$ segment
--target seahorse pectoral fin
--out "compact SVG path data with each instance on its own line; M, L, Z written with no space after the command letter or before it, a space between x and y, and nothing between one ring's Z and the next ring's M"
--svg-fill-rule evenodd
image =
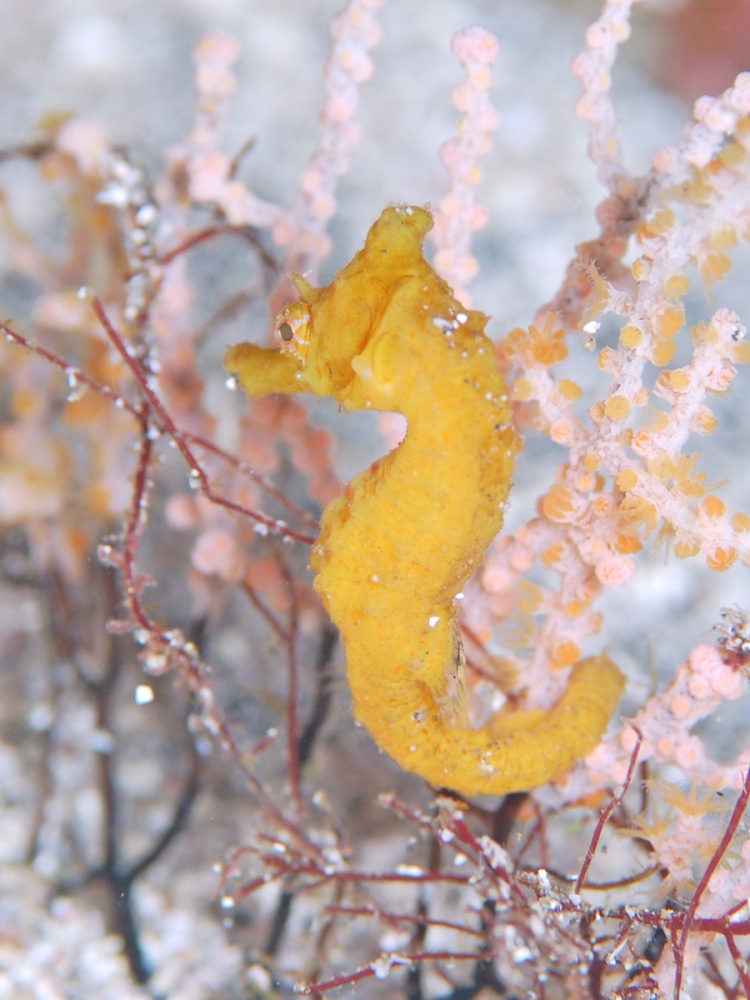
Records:
M456 623L451 621L452 643L449 660L441 677L432 677L432 683L427 682L438 705L441 716L445 722L453 725L464 726L469 725L469 718L465 677L465 667L466 659L463 645Z
M349 383L340 396L345 408L351 411L372 408L380 410L398 410L398 402L393 395L393 357L394 351L399 358L397 338L392 332L373 332L357 354L351 358L350 365L351 377Z
M429 626L429 633L423 637L429 652L420 662L414 672L416 677L425 687L436 705L441 718L449 726L469 726L469 715L466 694L466 679L464 675L466 660L463 643L457 625L450 615L444 613L430 618L435 624Z
M226 369L238 378L243 389L248 396L258 398L274 393L282 393L289 394L307 391L308 387L304 381L299 378L300 368L295 359L275 349L263 348L250 343L240 343L229 348L225 355L224 362Z

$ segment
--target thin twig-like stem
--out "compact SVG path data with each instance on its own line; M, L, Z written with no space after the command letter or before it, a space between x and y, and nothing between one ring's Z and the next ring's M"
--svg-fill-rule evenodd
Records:
M474 961L477 957L475 953L466 953L446 951L425 951L402 955L384 956L385 962L390 961L394 967L404 966L431 961ZM340 988L376 975L377 965L373 964L348 974L333 978L325 982L312 984L298 984L295 988L300 995L310 995Z
M265 526L268 530L294 540L311 544L313 540L310 536L289 528L286 524L221 495L215 491L204 468L193 451L189 436L179 429L159 397L149 384L148 375L140 362L131 354L122 338L109 320L99 298L92 295L91 304L94 312L116 350L137 381L140 390L153 413L159 426L172 440L189 468L191 480L212 503L249 518Z
M678 941L674 947L675 957L675 996L679 998L684 969L684 958L688 935L694 927L695 917L702 898L707 889L711 879L737 832L750 799L750 770L748 770L741 791L720 842L710 860L699 882L685 915ZM734 961L740 971L743 963ZM736 932L734 924L727 929Z
M626 777L621 792L611 800L603 811L595 827L585 858L574 887L574 893L579 894L593 859L604 828L615 809L619 806L632 781L643 738L639 730L634 727L637 735L636 743L633 749Z

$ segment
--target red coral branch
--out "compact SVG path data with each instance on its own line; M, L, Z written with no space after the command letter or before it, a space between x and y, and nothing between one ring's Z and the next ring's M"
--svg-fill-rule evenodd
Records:
M683 978L685 950L689 933L694 929L697 911L702 897L706 891L713 875L736 835L750 799L750 769L746 775L743 786L723 835L702 876L685 914L678 941L674 947L675 961L675 996L679 997ZM736 932L736 925L731 925L731 929L722 929L731 951L730 938ZM744 962L735 958L738 970L742 974Z
M575 884L574 893L579 894L585 880L587 873L595 855L598 844L605 826L614 811L620 804L632 781L643 738L640 731L634 726L637 736L637 740L633 749L625 781L621 792L611 800L603 811L596 825L582 866Z
M310 544L314 541L312 537L289 528L286 523L256 511L218 493L214 490L204 469L191 448L189 436L177 427L166 408L148 382L148 373L141 363L131 354L120 335L109 320L98 297L91 294L90 299L93 310L116 350L134 376L142 393L153 410L160 429L169 435L190 469L190 480L200 491L211 502L262 524L269 530L289 539Z

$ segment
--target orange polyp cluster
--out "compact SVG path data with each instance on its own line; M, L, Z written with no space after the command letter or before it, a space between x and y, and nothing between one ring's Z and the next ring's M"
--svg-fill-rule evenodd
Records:
M642 330L634 324L628 323L623 326L620 332L619 342L621 346L632 349L636 349L643 343L644 335Z
M672 304L667 306L654 317L654 330L658 338L665 340L676 336L681 330L685 323L685 314L683 305Z
M605 402L604 407L605 414L610 420L617 421L627 420L632 410L632 402L625 396L620 394L611 395Z
M667 372L664 372L660 378L664 377L670 388L675 392L679 394L687 392L690 388L692 383L691 373L689 368L685 367Z
M726 503L714 494L709 494L704 496L699 506L699 510L706 516L712 518L717 518L726 517L728 510Z
M655 365L660 367L668 364L673 358L675 354L676 348L675 342L671 340L663 340L654 344L650 352L650 358Z
M638 485L640 479L637 468L629 467L621 471L616 478L616 483L619 489L624 492L628 492L632 490Z
M699 271L701 278L705 284L709 286L717 283L724 279L732 267L732 261L728 254L717 251L712 251L705 254L701 259L699 265Z
M552 313L546 319L544 325L540 328L532 324L528 329L517 328L509 332L503 343L503 352L509 359L543 367L551 367L567 359L568 353L564 330L558 325L558 314Z
M570 522L575 519L580 505L574 493L563 484L555 483L541 500L541 509L543 514L552 521L562 523Z
M659 519L659 512L656 506L649 500L632 494L627 494L620 503L619 508L620 516L632 522L636 530L640 530L644 537L648 537L657 527Z
M714 551L709 553L706 558L706 563L709 568L718 572L722 572L731 567L737 559L737 550L733 547L717 547Z

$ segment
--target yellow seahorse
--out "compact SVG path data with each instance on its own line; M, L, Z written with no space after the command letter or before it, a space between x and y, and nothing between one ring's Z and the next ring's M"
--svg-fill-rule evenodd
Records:
M275 326L280 351L242 343L229 349L224 363L250 396L307 391L335 398L346 410L398 411L406 417L409 426L403 444L353 479L343 494L326 507L311 560L316 589L342 636L356 717L403 768L464 795L499 794L537 787L562 773L597 745L619 700L624 681L607 655L583 661L574 668L563 697L552 709L500 713L485 730L471 729L462 709L464 655L456 623L456 595L477 568L502 525L518 440L511 421L506 387L497 368L493 346L484 333L485 315L463 308L423 257L421 244L432 225L431 213L420 207L388 207L371 228L364 247L327 287L319 289L296 277L300 300L282 311Z

